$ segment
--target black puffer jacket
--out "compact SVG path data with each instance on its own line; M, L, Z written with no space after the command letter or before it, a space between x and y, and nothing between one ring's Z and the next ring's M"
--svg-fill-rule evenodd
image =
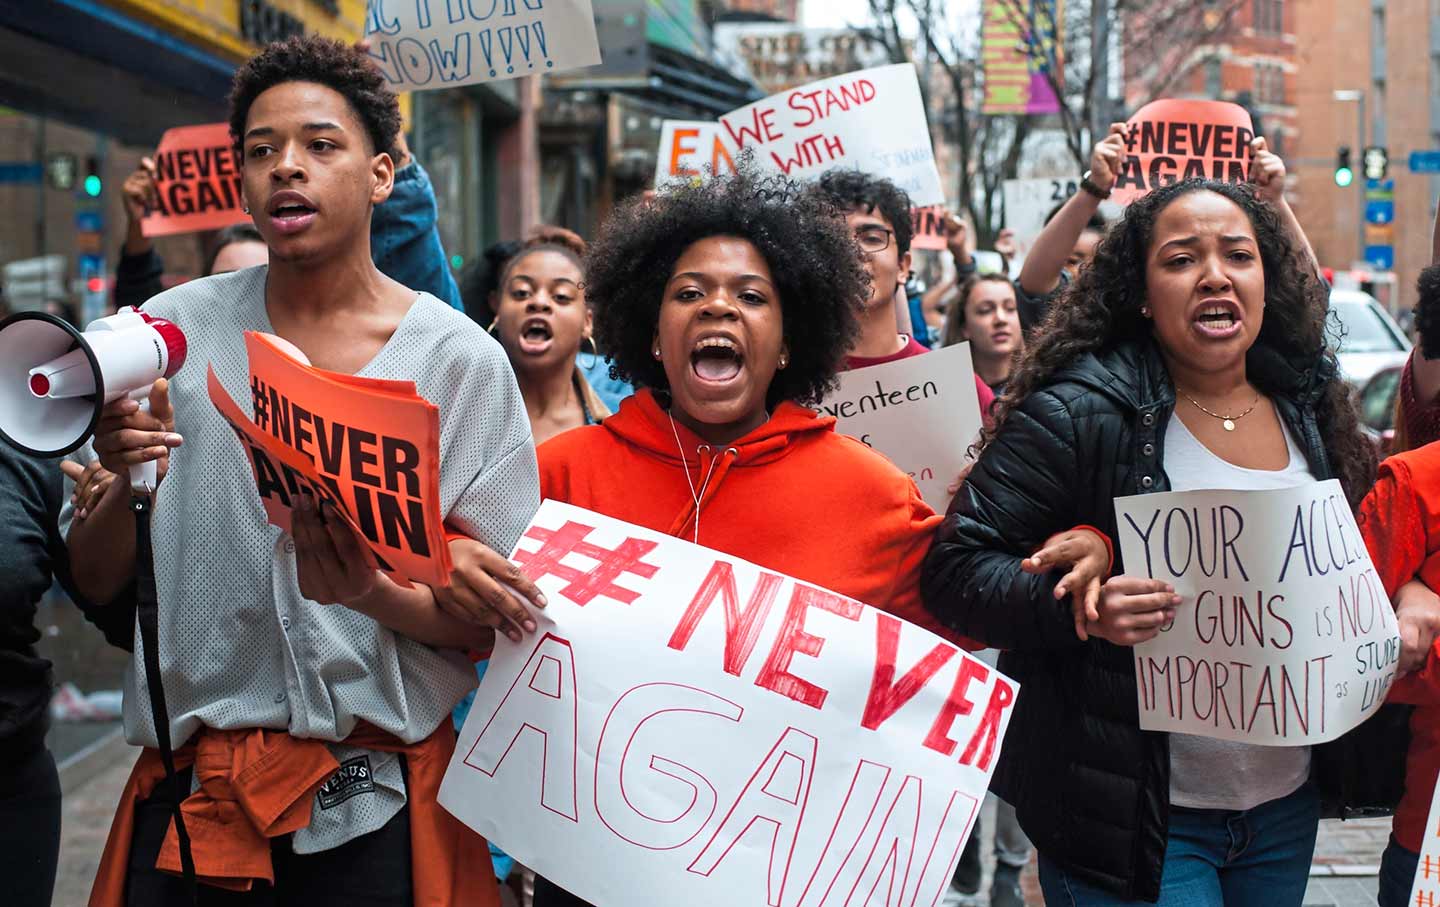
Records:
M1021 824L1041 853L1078 877L1129 898L1157 899L1168 828L1169 755L1167 734L1140 731L1132 650L1096 639L1084 644L1076 637L1069 601L1056 602L1052 592L1060 574L1034 576L1021 572L1019 562L1053 533L1088 523L1117 538L1114 498L1170 490L1164 467L1164 432L1176 404L1173 384L1154 344L1144 341L1084 356L1026 399L985 450L950 510L925 565L922 581L927 607L951 628L1004 651L999 667L1022 684L992 788L1016 808ZM1272 353L1257 348L1247 364L1251 380L1268 393L1318 480L1333 477L1314 410L1329 374L1297 373ZM1344 755L1333 747L1316 750L1316 775L1330 800L1349 796L1340 789L1346 770L1333 764Z

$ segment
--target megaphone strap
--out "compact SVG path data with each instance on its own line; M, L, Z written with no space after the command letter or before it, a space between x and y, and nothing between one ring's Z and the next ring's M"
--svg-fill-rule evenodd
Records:
M190 793L182 788L175 769L169 717L165 699L158 653L158 605L151 535L151 500L149 495L132 494L131 507L135 519L137 616L144 653L143 658L146 683L157 742L166 776L164 785L169 788L172 813L179 845L182 873L192 906L198 902L198 886L189 835L185 825L181 805Z

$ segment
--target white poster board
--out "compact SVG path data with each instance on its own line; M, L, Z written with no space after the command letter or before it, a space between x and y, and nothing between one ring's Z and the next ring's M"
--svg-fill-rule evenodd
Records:
M1440 824L1440 784L1436 784L1426 823L1419 863L1407 905L1417 905L1421 907L1433 907L1440 904Z
M856 169L889 178L908 193L915 207L945 204L915 67L909 64L896 64L846 74L791 89L725 114L720 120L733 156L752 148L758 165L797 178L814 178L833 168Z
M729 152L721 137L722 131L717 122L664 120L662 126L657 158L654 185L658 190L670 182L702 180L733 172L734 165Z
M365 27L370 57L396 91L440 89L562 71L599 64L601 58L591 0L368 0Z
M967 463L969 447L976 441L983 426L969 345L964 342L922 355L840 374L838 387L820 404L820 412L837 418L837 430L880 452L915 480L923 498L937 512L944 513L952 498L947 490Z
M890 903L931 907L941 901L987 788L1018 686L937 636L872 608L691 543L547 500L523 537L514 556L549 597L537 632L518 645L501 638L473 704L439 795L445 808L536 872L598 907L780 905L790 907L871 903L874 892Z
M1053 210L1079 191L1080 177L1073 176L1068 178L1010 179L1003 182L1003 194L1005 209L1005 226L1014 231L1017 243L1022 250L1028 251L1045 224L1045 219ZM1108 223L1119 217L1124 209L1117 204L1107 201L1100 204L1100 214Z
M1395 677L1400 645L1393 611L1338 481L1332 480L1288 489L1250 492L1202 491L1142 495L1115 499L1125 572L1170 582L1183 599L1172 624L1151 641L1134 647L1142 729L1193 734L1253 744L1290 746L1331 741L1359 724L1382 704Z

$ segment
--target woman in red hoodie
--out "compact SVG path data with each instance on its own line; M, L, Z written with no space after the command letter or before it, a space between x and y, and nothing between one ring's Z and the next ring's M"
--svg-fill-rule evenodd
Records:
M574 429L539 447L542 495L714 548L873 605L965 644L924 612L919 599L919 570L940 519L922 500L912 479L862 443L836 433L834 420L805 407L829 389L856 330L856 308L869 292L854 238L836 214L779 178L762 180L745 174L676 190L618 209L589 253L586 292L595 309L597 342L611 352L617 373L644 387L600 425ZM1104 545L1088 532L1054 538L1044 562L1081 561L1071 587L1109 564ZM537 881L535 907L584 903L543 880Z

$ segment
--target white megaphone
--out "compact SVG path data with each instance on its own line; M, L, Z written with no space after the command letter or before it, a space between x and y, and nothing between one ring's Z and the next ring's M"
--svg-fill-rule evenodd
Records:
M23 452L42 457L64 456L83 445L93 434L104 405L128 395L147 407L150 387L158 378L173 376L184 363L187 347L183 332L174 324L127 307L113 315L90 322L83 333L61 319L39 312L20 312L0 322L0 437ZM153 490L157 483L154 461L130 467L131 485L138 490Z

